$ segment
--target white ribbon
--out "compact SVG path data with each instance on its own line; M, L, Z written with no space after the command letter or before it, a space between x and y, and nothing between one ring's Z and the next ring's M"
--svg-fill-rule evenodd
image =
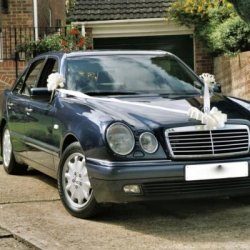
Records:
M118 103L135 106L144 107L160 110L172 112L178 113L187 114L187 112L182 110L166 108L164 107L154 106L142 103L135 102L131 102L119 100L115 98L98 98L87 95L80 92L69 90L62 89L58 89L58 91L65 95L69 95L74 96L79 98L92 99L102 101Z
M186 114L190 118L201 121L201 123L205 124L208 130L209 129L210 130L224 127L225 124L227 120L227 115L218 110L215 106L214 106L210 112L210 107L208 111L203 113L203 112L194 107L190 107L188 111L179 110L177 109L173 109L145 104L144 103L132 102L124 101L113 98L98 98L87 95L80 92L69 90L62 89L58 89L59 92L64 96L68 95L80 98L88 99L92 99L102 101L118 103L135 106L160 110L177 113ZM210 106L210 97L208 101L206 98L207 98L206 94L204 94L204 102L209 102L209 108ZM205 105L204 103L204 107L205 109Z
M211 111L208 112L210 113L204 113L196 108L195 107L191 107L188 111L188 115L189 117L200 121L204 124L206 125L207 129L209 129L210 130L224 127L227 120L227 115L218 110L216 107L213 107Z
M204 112L205 114L209 114L210 110L210 98L209 87L207 83L204 83Z
M49 91L53 91L60 87L63 88L64 86L64 81L65 81L63 76L60 74L56 72L57 73L51 73L48 77L47 82L47 84L48 82L47 87Z

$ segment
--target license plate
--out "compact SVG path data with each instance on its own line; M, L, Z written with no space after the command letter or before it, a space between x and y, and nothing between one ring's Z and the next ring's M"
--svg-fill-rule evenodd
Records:
M186 165L185 168L185 181L204 180L219 179L230 178L247 177L248 175L248 162L235 162L231 163L222 163L208 164L204 164Z

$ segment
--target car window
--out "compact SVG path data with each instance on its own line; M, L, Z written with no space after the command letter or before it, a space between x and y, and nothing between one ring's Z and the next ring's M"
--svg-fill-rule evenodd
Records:
M42 59L37 61L32 64L30 69L27 75L25 82L25 88L31 89L32 88L36 86L39 79L40 79L40 75L44 65L44 59Z
M56 59L52 58L48 58L44 67L41 74L36 87L45 87L47 86L47 82L48 76L52 73L58 72L58 61Z
M27 70L25 71L24 72L18 80L13 90L13 93L18 94L20 94L21 93L23 88L26 75L27 71Z
M47 85L47 79L49 75L49 74L53 73L58 72L58 63L56 59L52 58L48 58L45 64L45 59L41 59L35 62L31 65L29 69L27 69L19 79L16 85L13 90L13 93L30 96L30 89L34 87L46 87Z
M23 74L19 79L16 85L13 90L13 93L29 96L30 94L30 89L33 87L35 87L38 80L40 76L41 71L43 67L45 59L39 59L30 65L30 66Z
M167 94L199 94L202 88L202 83L182 62L171 56L143 55L105 55L103 56L96 56L69 58L67 64L67 75L66 73L67 88L83 92L113 92L117 91L130 92L137 92Z

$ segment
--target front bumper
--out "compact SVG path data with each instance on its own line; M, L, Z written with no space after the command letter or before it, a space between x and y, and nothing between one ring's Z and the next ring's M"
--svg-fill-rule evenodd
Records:
M105 202L120 203L140 201L161 200L168 200L190 198L196 198L222 196L250 195L250 173L248 177L238 178L231 178L211 180L193 181L185 181L185 165L190 164L201 164L233 162L247 161L249 170L250 157L244 157L240 158L230 159L225 160L225 159L209 161L196 162L192 161L178 162L164 160L123 162L114 162L102 161L95 159L87 159L87 165L92 187L93 187L95 197L98 202ZM122 188L126 185L139 185L140 189L140 194L125 193Z

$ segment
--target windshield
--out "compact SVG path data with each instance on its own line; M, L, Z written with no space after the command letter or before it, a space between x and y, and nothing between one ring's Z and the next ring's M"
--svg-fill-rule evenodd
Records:
M199 94L202 88L202 84L198 77L191 72L186 66L174 57L169 55L160 56L156 55L103 55L99 56L89 56L68 58L67 63L67 71L66 76L67 88L85 93L132 93L165 94Z

